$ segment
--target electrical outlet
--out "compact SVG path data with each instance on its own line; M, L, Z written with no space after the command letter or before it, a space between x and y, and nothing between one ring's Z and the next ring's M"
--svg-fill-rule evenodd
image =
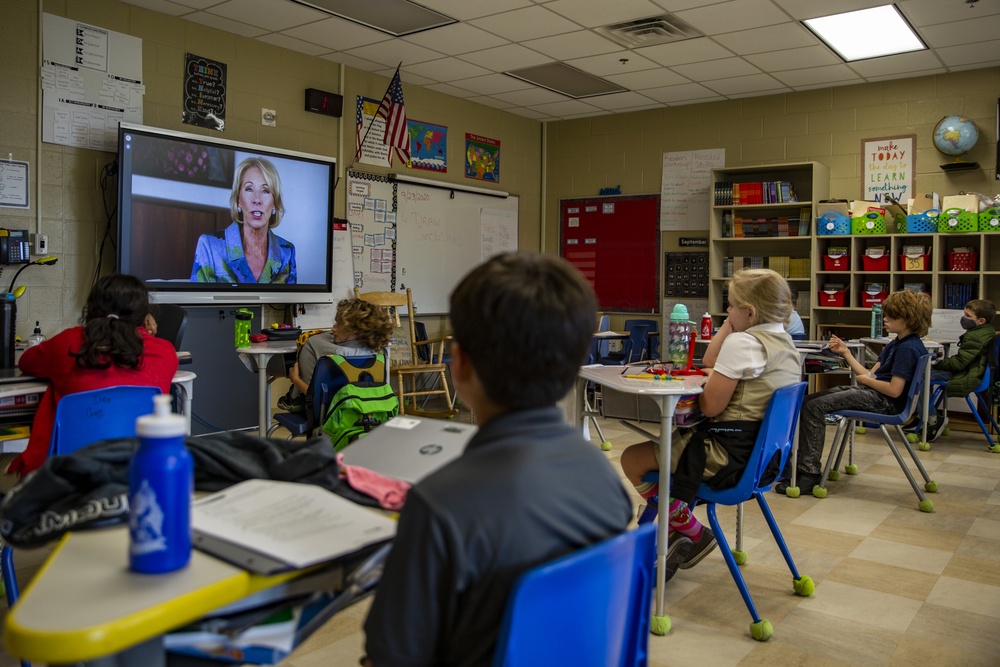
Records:
M32 236L33 240L34 254L39 255L44 255L49 253L49 249L47 235L39 234L33 234Z
M261 121L262 125L270 127L276 127L276 123L277 115L275 110L263 108L261 110Z

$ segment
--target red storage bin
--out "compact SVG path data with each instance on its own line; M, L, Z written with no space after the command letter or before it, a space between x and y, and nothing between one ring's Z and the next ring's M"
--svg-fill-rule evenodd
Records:
M978 252L973 251L969 252L948 252L948 271L976 271L978 268Z
M889 271L890 265L888 254L883 254L879 256L870 256L866 254L862 258L864 271Z
M834 256L824 255L823 257L824 271L850 271L850 266L849 255Z
M930 256L927 254L912 256L900 254L899 258L901 271L926 271L930 270Z
M877 304L882 304L889 294L885 291L875 292L870 292L863 290L861 292L861 306L867 308Z
M818 293L819 301L819 305L825 307L844 307L846 304L846 290L820 290Z

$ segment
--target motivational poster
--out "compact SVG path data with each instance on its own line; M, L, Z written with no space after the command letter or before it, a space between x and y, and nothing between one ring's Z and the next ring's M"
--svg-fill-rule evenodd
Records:
M184 96L182 118L183 123L220 131L224 131L226 110L227 65L223 63L187 53L185 59Z
M914 196L913 184L915 163L915 134L902 136L867 139L862 140L861 167L864 200L888 203L890 198L899 202L905 207L909 198Z

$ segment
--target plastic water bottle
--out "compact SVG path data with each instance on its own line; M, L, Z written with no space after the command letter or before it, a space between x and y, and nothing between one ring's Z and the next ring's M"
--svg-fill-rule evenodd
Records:
M39 344L47 338L42 334L40 327L40 322L36 321L35 327L32 335L28 339L27 343L27 347L32 347Z
M881 338L883 335L883 318L882 309L880 304L873 304L871 312L871 327L870 338Z
M159 395L154 398L154 413L137 418L136 431L140 441L139 448L132 460L129 472L129 510L130 566L133 571L150 574L167 573L186 567L190 559L192 547L190 512L190 503L193 490L193 460L184 443L187 427L183 416L170 413L171 395Z
M710 340L712 336L713 322L710 314L706 312L701 319L700 328L700 338L703 340Z
M241 308L233 312L235 319L235 348L243 348L251 346L249 337L251 328L251 322L254 314L249 310L245 308Z
M686 366L688 360L690 339L692 331L687 309L684 304L675 304L670 316L668 336L668 361L676 366Z

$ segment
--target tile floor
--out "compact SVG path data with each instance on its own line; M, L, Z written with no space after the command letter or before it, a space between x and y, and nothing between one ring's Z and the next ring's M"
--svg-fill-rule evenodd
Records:
M800 571L816 580L816 595L803 599L793 595L789 573L755 505L746 507L744 545L750 556L742 570L760 613L772 622L775 636L764 644L749 637L750 618L718 551L693 569L680 571L667 586L667 604L673 627L667 637L650 636L650 664L655 667L785 665L914 665L1000 665L1000 566L1000 455L987 453L981 434L954 431L919 456L933 478L940 483L932 515L918 512L916 498L881 438L871 432L858 438L855 457L861 473L829 483L829 498L767 496ZM369 604L363 601L334 618L282 663L288 667L353 666L363 651L362 626ZM640 437L611 420L601 420L604 432L614 445L607 458L616 467L622 449ZM25 582L45 554L17 554ZM735 526L735 510L719 509L724 528ZM11 656L2 654L0 667L17 665ZM726 528L727 537L734 542L733 530Z

